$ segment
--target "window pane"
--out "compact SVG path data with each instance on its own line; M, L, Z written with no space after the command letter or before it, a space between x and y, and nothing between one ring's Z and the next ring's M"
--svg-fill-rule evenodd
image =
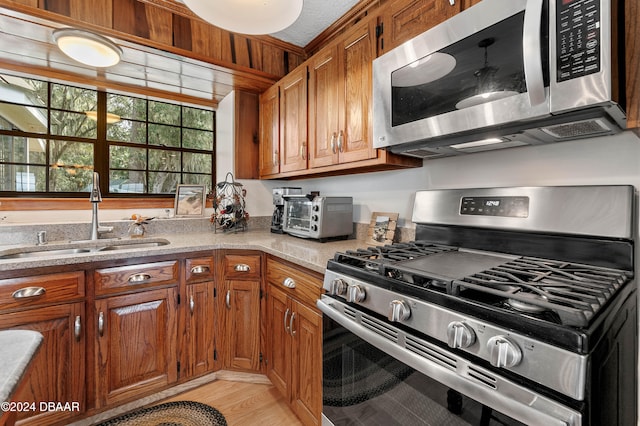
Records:
M117 170L115 171L110 171L109 190L110 193L146 193L146 183L145 172L137 171Z
M185 184L194 184L205 185L206 191L210 191L212 187L212 179L211 175L200 175L184 174L183 179Z
M35 138L15 137L7 135L0 135L0 163L6 162L32 164L46 164L46 141L43 139Z
M184 152L183 157L183 171L186 172L207 173L212 174L212 155L208 154L201 154Z
M135 120L146 121L147 115L146 105L147 103L145 99L135 98L127 96L111 94L107 94L107 112L115 114L123 118L133 119Z
M17 105L13 105L0 102L0 129L7 130L17 130L26 132L43 133L47 133L47 112L46 108L39 108L31 106ZM2 95L2 86L0 86L0 98Z
M149 170L162 171L180 171L180 154L179 152L163 150L155 150L149 149Z
M49 192L89 192L92 182L93 169L77 168L72 166L66 167L62 167L52 166L49 172Z
M153 101L149 101L149 120L147 121L158 123L174 125L180 125L180 112L181 108L180 105L174 105L166 103Z
M89 119L85 113L80 113L59 111L51 110L51 132L53 135L68 136L73 136L87 138L97 138L97 122L91 119Z
M130 169L145 170L147 164L146 153L146 149L121 146L110 146L109 165L109 169Z
M107 140L136 143L144 144L146 141L146 123L127 120L122 120L107 126Z
M178 173L158 172L149 172L149 193L154 194L168 194L175 193L176 187L180 180L180 176Z
M97 108L97 91L93 90L78 88L70 86L52 83L51 86L51 108L62 109L62 110L82 112L89 111L95 111Z
M183 107L183 126L198 129L213 131L213 126L214 112L212 111L188 107Z
M42 166L12 165L4 165L0 164L0 191L36 192L42 192L46 190L46 167Z
M183 129L183 147L187 148L204 150L213 151L213 132L189 129Z
M155 124L149 124L148 141L149 145L154 145L172 147L180 147L180 128Z

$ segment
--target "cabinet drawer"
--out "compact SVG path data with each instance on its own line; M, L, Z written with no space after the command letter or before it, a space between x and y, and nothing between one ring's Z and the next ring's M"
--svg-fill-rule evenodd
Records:
M199 258L188 258L185 262L185 279L187 283L206 281L210 281L214 279L214 260L212 255Z
M261 255L258 254L254 255L244 255L226 254L224 257L224 261L223 268L225 279L243 279L241 278L254 279L259 278L261 274Z
M307 305L315 307L316 300L321 296L323 280L321 275L315 272L292 266L269 258L267 261L267 278L268 282Z
M179 275L178 260L173 261L159 262L110 268L99 269L94 272L95 291L96 295L101 295L146 288L152 286L177 284Z
M0 280L0 304L1 310L11 310L24 307L30 307L48 304L58 302L67 302L75 299L84 297L85 293L84 276L84 272L70 272L66 273L50 274L19 278Z

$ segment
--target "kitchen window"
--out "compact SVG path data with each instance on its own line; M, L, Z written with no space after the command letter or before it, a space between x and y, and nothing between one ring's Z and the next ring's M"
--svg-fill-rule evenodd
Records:
M111 197L152 196L173 196L177 184L201 184L211 189L215 160L215 111L204 108L130 96L119 93L111 93L23 77L0 74L0 196L30 196L81 197L89 191L94 170L100 172L104 186L103 193Z

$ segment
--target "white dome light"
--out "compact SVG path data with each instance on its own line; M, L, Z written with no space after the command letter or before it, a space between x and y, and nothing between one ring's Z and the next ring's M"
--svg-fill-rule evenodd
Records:
M53 38L58 46L66 55L75 60L86 65L102 68L112 66L118 63L121 59L122 51L117 45L110 40L99 35L83 30L71 28L64 28L53 31Z
M236 33L254 35L275 33L288 27L296 21L302 11L303 0L183 0L187 7L204 20L220 28Z

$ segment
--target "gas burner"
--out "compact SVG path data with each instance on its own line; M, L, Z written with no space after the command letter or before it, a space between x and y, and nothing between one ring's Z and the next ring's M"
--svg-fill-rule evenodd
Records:
M506 304L515 310L520 312L529 313L540 313L545 311L547 309L537 303L547 301L547 297L543 295L531 293L519 293L521 299L517 299L511 298L507 299ZM524 300L531 300L527 301Z

